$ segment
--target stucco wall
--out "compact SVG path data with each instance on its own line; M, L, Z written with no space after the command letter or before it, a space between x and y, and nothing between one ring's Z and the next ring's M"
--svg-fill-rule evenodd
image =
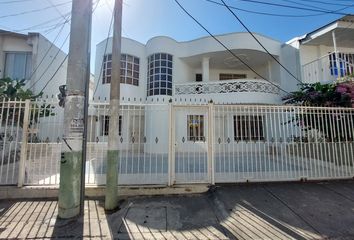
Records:
M158 53L167 53L173 55L173 84L195 82L195 73L202 73L201 63L196 63L197 67L193 66L186 62L185 58L218 52L226 52L223 47L210 37L206 37L186 42L178 42L168 37L156 37L149 40L145 45L130 39L122 38L122 53L133 55L140 58L140 70L139 87L127 84L121 84L121 96L131 101L143 99L147 97L146 91L147 85L147 59L151 54ZM106 53L111 53L112 45L112 38L99 43L96 49L95 72L95 90L97 87L94 98L109 99L110 84L102 84L102 63L107 41L108 41ZM225 45L231 49L238 49L258 51L263 53L265 52L251 36L247 33L235 33L217 36ZM283 71L274 60L265 59L264 64L254 69L266 79L278 84L289 84L280 80L283 76ZM272 54L281 58L283 54L282 61L288 66L294 66L298 59L289 59L286 57L295 58L296 54L290 55L284 54L284 49L281 43L261 35L256 34L268 50ZM210 66L210 81L215 81L219 79L219 73L225 73L246 74L248 79L259 79L259 77L249 69L224 69ZM245 95L245 103L248 98L254 104L261 98L257 97L253 99ZM160 96L160 100L165 98L169 100L169 96ZM230 99L236 97L229 95ZM158 97L148 97L154 99ZM261 99L259 103L264 103ZM240 95L238 98L244 97Z

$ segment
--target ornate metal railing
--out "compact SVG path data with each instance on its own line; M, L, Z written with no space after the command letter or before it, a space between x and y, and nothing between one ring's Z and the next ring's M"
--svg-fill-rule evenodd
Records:
M175 95L194 94L202 94L225 93L250 92L262 93L279 94L279 89L277 86L270 83L264 80L246 79L241 79L239 80L230 80L210 82L203 83L199 82L191 83L179 84L175 84L174 90Z

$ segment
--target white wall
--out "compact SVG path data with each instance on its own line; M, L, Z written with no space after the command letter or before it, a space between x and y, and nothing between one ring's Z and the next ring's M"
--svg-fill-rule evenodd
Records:
M290 74L283 68L278 65L278 66L280 70L280 81L282 89L288 92L296 91L298 88L298 84L302 82L301 70L299 54L299 51L295 48L289 45L284 44L286 45L283 45L281 54L279 59L282 64L291 74ZM288 94L282 91L281 94L283 95Z
M121 97L124 97L124 100L130 99L130 101L145 99L147 96L146 92L147 84L147 59L151 54L158 53L167 53L173 55L173 84L195 82L195 74L202 72L201 66L197 68L193 68L182 59L187 57L216 52L225 52L225 49L210 37L206 37L186 42L178 42L168 37L156 37L149 40L145 45L130 39L122 38L122 53L133 55L140 58L140 72L139 87L127 84L121 84ZM111 53L112 45L112 38L98 44L96 50L95 77L95 89L97 87L94 98L109 99L110 84L101 84L102 80L102 63L105 49L107 44L106 53ZM251 37L248 33L234 33L218 36L223 43L231 49L250 49L265 52ZM275 82L280 84L280 69L274 61L266 61L263 66L256 68L257 72ZM260 79L257 75L249 70L217 69L210 67L210 81L214 81L219 79L219 74L224 73L247 74L247 79ZM283 51L281 43L258 34L256 34L270 52L274 55L280 56ZM160 99L169 99L169 96L159 96ZM157 99L156 95L148 98L155 99ZM292 60L288 65L294 64ZM282 60L288 62L288 58Z
M121 90L120 95L126 99L130 98L132 102L135 98L139 102L140 98L145 99L146 97L146 89L147 85L146 82L147 60L145 49L144 45L130 39L122 38L122 53L131 55L139 57L140 61L139 78L139 86L136 86L128 84L120 84ZM94 94L94 98L109 99L110 93L110 84L102 84L102 65L104 54L112 54L112 38L109 38L107 44L107 40L103 41L97 45L96 50L95 71Z
M53 96L56 97L59 92L59 86L66 84L67 72L67 60L61 65L67 54L61 50L51 42L43 36L35 34L30 36L30 42L33 46L33 69L36 70L33 75L32 79L29 81L28 86L34 86L31 88L35 93L39 93L44 87L43 94L44 97L48 96L49 97ZM56 70L58 72L55 74ZM45 87L46 83L48 85Z

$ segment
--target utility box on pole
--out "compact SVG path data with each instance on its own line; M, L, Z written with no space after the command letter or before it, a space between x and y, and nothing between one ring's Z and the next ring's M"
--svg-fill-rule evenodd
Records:
M60 177L59 200L59 205L58 214L60 218L71 218L79 215L81 199L85 196L81 196L82 174L82 167L84 167L83 150L84 135L85 111L85 106L87 106L88 96L86 96L87 85L89 84L89 74L91 38L92 4L92 0L73 0L72 7L71 30L68 64L67 75L67 95L65 100L64 121L64 131L62 153L60 165Z
M108 210L115 210L118 206L118 195L117 191L118 179L118 172L119 150L119 120L120 98L120 72L121 50L121 40L122 18L122 5L123 0L115 0L114 17L113 37L112 56L112 68L110 90L110 108L109 131L108 143L107 162L106 186L105 209Z

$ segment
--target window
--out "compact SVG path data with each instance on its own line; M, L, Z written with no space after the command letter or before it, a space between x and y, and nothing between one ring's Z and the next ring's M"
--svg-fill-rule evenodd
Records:
M202 74L196 74L196 82L202 82L203 80Z
M353 68L354 60L354 54L350 53L338 53L338 60L340 72L340 76L345 76L350 74L354 72L354 66ZM339 76L339 75L336 58L336 54L334 53L330 54L329 53L330 72L332 76Z
M132 85L139 86L140 59L137 57L131 55L125 54L121 54L121 58L120 65L121 63L120 76L120 83L130 84ZM111 82L112 62L112 54L108 54L104 56L103 63L103 73L102 84L106 84Z
M23 52L10 52L5 54L5 77L8 77L15 80L21 80L25 79L27 80L31 77L32 65L32 55L31 53Z
M228 80L239 79L243 79L247 78L247 75L245 74L240 74L224 73L220 73L219 76L219 80Z
M240 141L260 140L264 140L263 125L263 120L262 116L234 116L233 118L234 130L234 140L237 141L242 140Z
M101 135L104 136L108 136L109 134L109 118L111 117L107 116L102 116L101 127ZM120 137L122 134L122 116L119 116L119 126L118 133Z
M188 141L205 141L204 130L204 116L202 115L188 115L187 118L187 137Z
M158 53L148 56L148 77L147 94L148 96L161 95L167 95L172 96L172 78L173 60L173 56L165 53Z

